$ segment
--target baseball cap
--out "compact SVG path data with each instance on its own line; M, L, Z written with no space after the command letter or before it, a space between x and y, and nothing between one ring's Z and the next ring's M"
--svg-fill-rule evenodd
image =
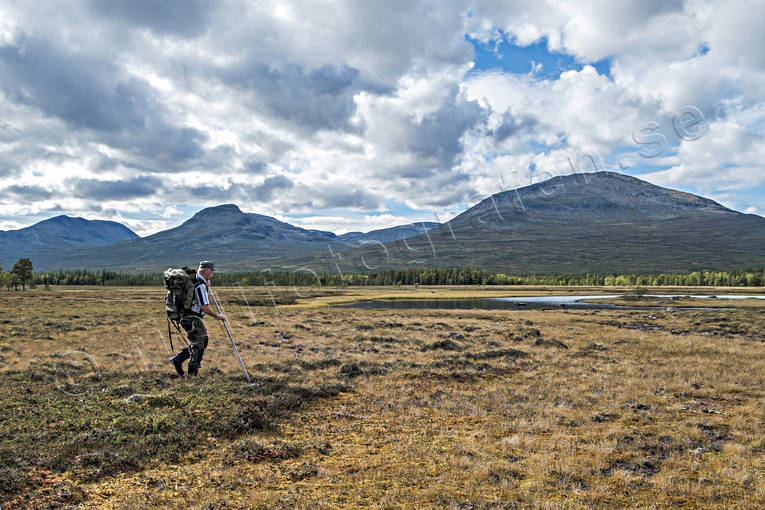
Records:
M215 270L215 266L214 266L213 262L209 261L201 261L199 265L199 268L202 269L206 268L210 269Z

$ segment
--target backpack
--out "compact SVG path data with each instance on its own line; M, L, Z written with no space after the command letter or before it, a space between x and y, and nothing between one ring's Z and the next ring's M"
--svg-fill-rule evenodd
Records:
M196 277L196 270L184 267L180 269L174 268L169 268L163 272L164 285L167 290L165 305L167 316L173 320L179 320L190 312L193 303Z

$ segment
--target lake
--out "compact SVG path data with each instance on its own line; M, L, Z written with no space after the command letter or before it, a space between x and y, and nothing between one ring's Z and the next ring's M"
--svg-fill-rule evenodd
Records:
M335 307L374 309L480 309L484 310L499 309L544 309L561 308L584 309L632 309L641 310L664 309L668 306L626 306L603 303L586 303L580 301L588 299L612 299L622 297L626 294L604 294L600 295L585 295L521 296L489 298L409 299L389 299L367 300L341 305ZM647 294L642 297L661 298L686 297L704 299L765 299L765 295L699 295L677 294ZM711 308L685 307L683 309L709 309Z

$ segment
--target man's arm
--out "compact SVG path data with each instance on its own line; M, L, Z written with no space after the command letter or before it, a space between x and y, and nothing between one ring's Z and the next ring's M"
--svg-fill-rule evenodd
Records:
M216 313L210 306L211 305L200 305L200 307L201 311L208 315L215 317L220 320L225 320L225 315Z
M197 286L196 290L197 294L197 298L199 302L200 306L200 310L205 314L215 317L220 320L225 320L225 316L216 312L211 308L207 294L207 290L209 287L209 280L205 280L205 284Z

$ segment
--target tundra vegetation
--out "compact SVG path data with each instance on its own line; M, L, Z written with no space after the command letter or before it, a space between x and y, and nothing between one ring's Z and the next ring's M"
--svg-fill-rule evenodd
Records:
M221 327L207 319L211 339L198 379L179 379L165 360L170 354L160 288L55 287L0 294L0 500L3 508L355 508L623 508L628 507L765 508L765 343L765 301L727 301L710 310L685 310L698 300L657 300L644 295L666 290L648 288L625 302L659 307L651 310L396 310L332 308L327 304L371 297L459 297L564 292L556 288L405 287L399 288L216 288L254 385L249 387ZM592 287L582 293L604 292Z

